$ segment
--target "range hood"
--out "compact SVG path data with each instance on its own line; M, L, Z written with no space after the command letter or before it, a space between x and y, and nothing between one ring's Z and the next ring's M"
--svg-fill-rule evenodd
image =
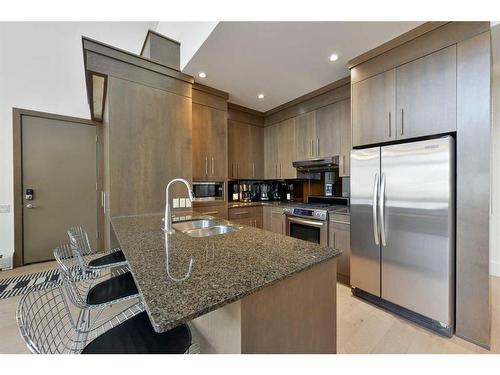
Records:
M309 172L326 172L335 170L339 168L339 155L334 155L336 156L331 156L327 157L311 159L300 161L296 161L292 164L298 171Z

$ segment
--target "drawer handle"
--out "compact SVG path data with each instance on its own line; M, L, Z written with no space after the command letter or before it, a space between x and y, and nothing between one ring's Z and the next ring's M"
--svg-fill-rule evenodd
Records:
M206 215L217 214L220 212L218 211L209 211L207 212L202 212L202 215Z

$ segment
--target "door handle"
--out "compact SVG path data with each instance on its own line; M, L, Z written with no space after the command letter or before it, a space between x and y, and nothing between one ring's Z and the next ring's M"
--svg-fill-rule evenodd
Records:
M28 209L32 209L37 207L36 206L30 203L28 205L27 203L25 207Z
M392 135L391 132L391 113L389 110L389 122L388 120L389 126L389 131L388 135L390 139Z
M373 229L373 233L376 246L377 245L379 245L379 232L377 214L377 203L379 183L379 175L377 172L375 175L375 179L373 188L372 205L372 211Z
M404 110L402 107L401 112L401 135L404 135Z
M386 183L386 179L385 174L382 174L381 183L381 187L379 200L379 204L380 226L380 234L381 242L383 246L386 246L386 242L385 221L385 197Z

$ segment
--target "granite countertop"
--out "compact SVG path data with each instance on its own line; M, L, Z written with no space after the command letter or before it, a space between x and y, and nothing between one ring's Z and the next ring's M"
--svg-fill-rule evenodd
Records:
M286 207L293 206L299 203L303 203L301 202L275 201L253 201L248 203L242 202L228 202L228 207L229 209L233 208L237 208L253 206L263 206ZM330 213L335 214L350 215L350 210L349 206L332 206L332 208L327 210Z
M150 214L146 215L114 217L112 223L117 239L128 261L134 278L145 303L152 325L157 332L162 332L242 298L256 291L311 267L340 255L341 251L248 226L238 225L241 229L237 232L201 238L194 238L180 232L166 236L161 228L163 214ZM193 263L189 274L191 258Z

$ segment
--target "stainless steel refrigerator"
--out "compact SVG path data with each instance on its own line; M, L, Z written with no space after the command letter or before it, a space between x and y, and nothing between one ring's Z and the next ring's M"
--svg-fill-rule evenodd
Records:
M448 136L440 138L372 148L352 150L351 161L351 281L354 294L374 302L445 335L452 335L454 326L455 264L455 155L454 139Z

